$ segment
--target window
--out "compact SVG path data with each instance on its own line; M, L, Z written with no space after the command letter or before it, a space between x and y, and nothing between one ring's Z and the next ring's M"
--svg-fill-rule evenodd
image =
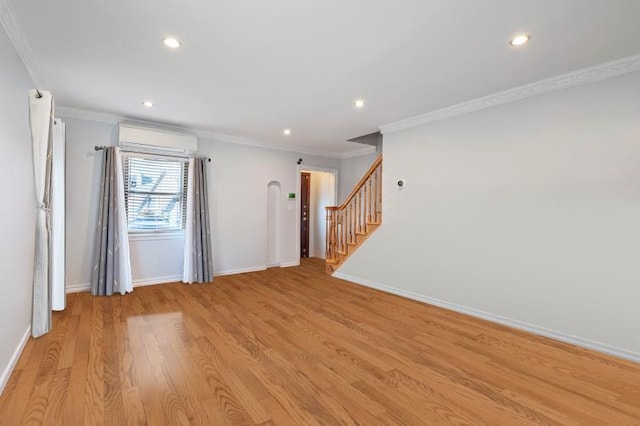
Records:
M127 212L128 230L134 232L173 231L183 230L185 226L186 214L186 201L188 164L187 160L138 154L129 154L124 157L125 204Z

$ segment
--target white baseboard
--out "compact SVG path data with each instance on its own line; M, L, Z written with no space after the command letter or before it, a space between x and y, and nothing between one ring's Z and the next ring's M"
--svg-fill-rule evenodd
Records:
M300 261L298 260L299 261L280 263L274 263L268 264L267 263L266 268L272 268L276 267L285 268L289 267L298 266L300 265Z
M247 273L252 272L263 271L267 269L267 265L263 266L262 266L246 268L230 270L215 272L214 275L215 276L236 275L234 274Z
M177 282L181 282L183 277L182 275L172 275L170 276L156 277L150 278L133 280L133 287L140 287L161 284ZM90 291L90 283L80 283L82 284L66 285L66 293L86 292Z
M388 286L379 283L338 272L334 272L332 276L337 278L385 292L432 305L478 318L486 320L560 341L640 363L640 353L616 347L603 343L568 334L557 330L553 330L518 320L460 305L446 301Z
M5 368L2 373L0 377L0 395L1 395L14 369L25 346L29 339L31 331L31 326L28 327L9 361L9 364Z
M86 292L90 291L90 284L88 283L80 283L82 284L67 285L66 288L66 292L67 294L72 293L82 292Z
M153 285L160 284L172 283L177 282L182 282L183 275L174 275L170 276L156 277L150 278L133 280L133 287L140 287Z
M254 267L237 269L215 272L213 276L222 276L261 271L265 270L269 267L283 267L281 268L296 266L300 265L299 259L298 261L274 264L270 265ZM133 288L138 287L177 282L181 282L183 277L182 275L173 275L169 276L157 277L133 280ZM80 283L82 284L66 285L66 293L86 292L90 291L90 283Z

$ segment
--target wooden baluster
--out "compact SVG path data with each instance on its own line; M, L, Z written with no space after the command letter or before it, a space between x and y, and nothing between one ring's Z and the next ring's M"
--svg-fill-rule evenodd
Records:
M382 179L381 172L381 168L379 167L376 169L377 181L376 191L377 193L376 213L377 223L381 223L380 213L381 198L382 197L381 190L381 183Z
M354 217L354 233L358 232L357 216L358 200L358 195L356 192L354 199L353 198L353 203L354 213L353 211Z
M367 184L363 185L360 191L361 204L360 205L360 218L359 216L360 224L360 232L363 233L365 232L365 222L366 200L366 185Z
M358 232L363 233L364 229L362 217L362 213L364 208L364 192L361 187L358 193L358 226Z
M346 217L347 223L347 244L352 243L353 243L352 236L353 229L353 224L351 221L351 203L349 203L346 208L346 212L347 218Z
M345 232L344 225L344 210L340 210L340 249L343 253L347 251L347 248L345 244L345 241L344 236L345 238L344 230Z
M367 218L368 210L368 205L369 193L369 189L367 184L368 180L365 182L364 189L364 199L363 214L363 218L364 232L367 233L368 231L368 216Z
M362 232L365 233L367 232L367 221L366 214L367 208L366 210L367 200L367 190L366 181L363 187L363 196L362 217L361 216L362 223Z
M362 187L359 192L359 201L358 222L358 232L362 233L363 231L362 213L364 205L364 191Z
M364 212L364 223L366 232L368 232L368 223L370 222L369 211L369 207L371 195L370 187L369 185L370 179L367 179L364 186L365 207Z
M342 226L341 231L341 239L343 253L348 251L348 249L346 237L347 236L346 231L346 212L345 210L341 210L342 214L341 220Z
M336 259L339 259L340 245L339 231L340 221L340 210L336 211L336 217L335 236L336 240L335 241L335 247L336 251L335 255Z
M371 192L370 214L371 218L371 222L376 223L377 221L375 214L376 196L377 196L376 191L376 175L374 171L370 179L370 185L372 193Z
M347 251L346 230L344 216L344 210L340 210L340 249L343 253Z
M374 209L374 215L376 223L380 223L378 215L378 204L380 195L378 189L378 185L379 177L378 168L376 168L375 175L375 185L374 185L376 197L375 196Z
M375 178L374 185L375 197L374 204L373 209L374 207L374 216L376 223L379 223L378 211L379 193L378 188L379 176L378 169L377 167L374 173Z
M356 242L356 204L355 200L351 202L351 241L354 245Z
M347 217L347 243L351 243L352 241L351 237L352 235L352 211L351 206L352 208L352 202L348 203L346 207Z
M341 252L340 239L340 210L336 211L336 251L337 249L336 257L339 258L340 250Z
M343 225L343 211L339 209L338 214L338 249L339 253L344 251L343 241L342 237Z
M373 175L371 175L367 181L367 188L369 188L369 200L367 203L367 225L374 222L375 218L373 216L373 211L372 207L373 205Z

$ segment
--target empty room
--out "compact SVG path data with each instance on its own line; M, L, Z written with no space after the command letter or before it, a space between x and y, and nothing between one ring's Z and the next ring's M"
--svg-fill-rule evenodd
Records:
M162 1L0 0L0 274L0 425L640 425L640 24L640 2L633 0L456 0Z

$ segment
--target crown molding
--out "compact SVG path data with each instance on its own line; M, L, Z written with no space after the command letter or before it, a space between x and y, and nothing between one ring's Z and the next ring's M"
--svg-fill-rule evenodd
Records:
M368 155L377 153L376 152L376 147L372 146L362 148L352 151L344 153L341 154L340 158L343 159L347 159L362 156Z
M634 72L640 71L640 55L633 55L625 58L584 69L504 91L495 94L465 102L427 113L381 126L380 129L383 134L388 134L411 128L489 108L525 99L547 93L615 77Z
M195 133L198 137L206 139L211 139L223 142L234 144L277 150L324 157L341 159L341 153L332 152L303 147L297 145L287 144L277 144L265 142L255 139L231 135L218 133L205 130L200 130L194 129Z
M195 132L189 128L171 124L138 119L117 115L95 112L60 106L55 106L55 113L56 117L70 118L96 122L113 125L125 124L134 127L149 128L181 134L190 134L194 136Z
M10 40L17 52L32 80L36 87L41 88L41 81L36 71L35 60L18 19L7 0L0 0L0 22L4 28Z
M253 139L219 133L203 129L190 128L157 122L134 119L119 115L91 111L61 106L56 106L55 112L56 116L97 122L114 125L125 123L166 130L181 133L185 133L194 134L200 138L205 139L211 139L227 143L278 150L300 154L312 155L338 159L365 154L361 149L344 153L339 153L312 149L290 144L274 144Z
M63 117L91 121L108 124L118 124L123 121L129 121L126 117L118 115L96 112L57 105L55 107L55 115Z

